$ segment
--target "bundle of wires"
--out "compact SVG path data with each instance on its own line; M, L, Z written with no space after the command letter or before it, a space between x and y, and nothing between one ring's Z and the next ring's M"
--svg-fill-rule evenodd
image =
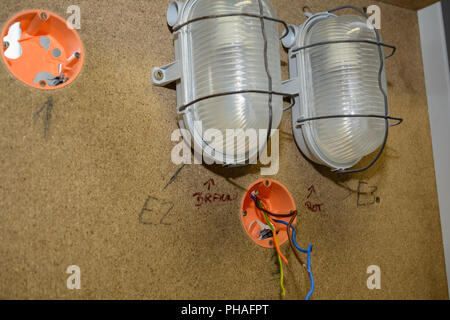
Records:
M284 280L284 276L282 259L287 265L288 261L282 253L279 246L276 227L275 223L282 224L287 226L287 232L290 244L298 261L305 269L308 272L311 284L310 290L305 299L306 300L310 299L314 291L314 280L311 265L311 254L313 246L310 244L307 250L301 248L296 241L296 236L295 227L292 225L298 214L296 211L292 211L288 214L274 213L267 210L255 191L250 195L256 206L264 215L266 222L273 234L275 246L278 256L278 260L280 267L280 284L282 295L285 295ZM307 264L305 264L300 257L297 251L307 254ZM288 223L282 220L272 219L272 217L279 218L291 218L290 222ZM290 229L292 231L291 235Z

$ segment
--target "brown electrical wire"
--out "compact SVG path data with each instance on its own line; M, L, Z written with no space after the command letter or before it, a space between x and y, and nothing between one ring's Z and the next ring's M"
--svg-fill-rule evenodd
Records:
M291 219L289 223L286 231L287 233L290 245L294 253L296 258L306 271L309 273L307 266L300 257L297 251L292 238L294 234L290 232L293 226L293 222L294 222L298 215L298 214L297 210L292 211L288 214L273 213L265 209L260 206L259 205L257 201L255 201L255 203L258 209L266 213L267 215L279 218L287 218L291 217ZM263 203L261 199L257 198L257 199Z
M289 214L275 213L274 213L262 207L255 201L256 207L260 210L271 216L278 218L289 218L297 214L297 212L296 210L292 211L291 210ZM257 198L263 205L263 201L258 197Z

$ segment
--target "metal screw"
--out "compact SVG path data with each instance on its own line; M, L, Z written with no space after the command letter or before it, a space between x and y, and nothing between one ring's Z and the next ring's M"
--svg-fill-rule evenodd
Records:
M46 86L46 82L43 80L42 79L39 83L39 84L41 87L45 87Z
M4 47L7 48L8 48L10 44L8 43L10 42L7 41L3 42Z
M78 59L82 56L81 55L79 52L75 52L74 56L76 56L74 57Z
M244 217L247 216L247 211L243 211L243 215Z
M160 81L164 79L164 74L162 70L159 69L154 72L154 76L156 80Z
M41 19L46 20L48 17L46 13L44 12L43 11L40 15Z

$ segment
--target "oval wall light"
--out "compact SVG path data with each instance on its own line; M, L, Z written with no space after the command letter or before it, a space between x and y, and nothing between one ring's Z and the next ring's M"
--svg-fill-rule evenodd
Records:
M275 12L267 0L189 0L185 2L175 1L168 6L167 21L173 31L175 39L175 62L152 70L152 83L161 87L176 81L178 113L180 117L179 126L189 130L194 144L194 150L202 150L204 157L221 164L241 165L254 162L266 146L272 130L279 126L283 111L283 96L282 92L279 35L278 28L280 23L287 27L285 23L275 18ZM206 140L203 133L210 129L216 129L225 136L228 129L239 130L237 142ZM250 141L244 137L246 129L267 130L263 143ZM201 129L196 124L201 122Z
M385 147L390 127L400 124L403 119L391 117L389 113L385 68L384 46L390 49L394 55L395 47L381 42L381 37L364 12L352 6L344 6L322 13L311 15L302 26L289 26L289 35L283 39L283 45L289 49L289 64L291 79L284 84L285 90L292 94L301 94L296 97L292 113L295 139L300 149L310 160L329 167L340 173L361 172L371 167L380 157ZM378 153L369 165L361 169L348 170L356 165L364 157L372 153L378 149ZM354 9L362 15L336 16L333 12L344 9Z

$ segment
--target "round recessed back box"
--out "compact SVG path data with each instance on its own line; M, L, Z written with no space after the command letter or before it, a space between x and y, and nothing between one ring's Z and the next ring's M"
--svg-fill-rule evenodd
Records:
M9 71L18 79L31 87L43 90L52 90L64 87L73 82L81 72L84 60L84 50L82 42L77 32L61 17L51 12L43 10L26 10L17 14L7 21L2 30L1 35L2 44L1 53L2 59Z
M263 213L256 206L251 196L253 192L257 193L264 206L265 209L271 212L285 214L296 210L294 199L288 190L284 185L277 181L269 179L265 179L257 181L248 188L242 200L241 207L241 221L245 231L252 241L258 245L265 248L275 248L275 244L272 237L266 238L262 237L263 232L268 227ZM278 241L280 246L288 241L287 227L279 223L273 223L278 231L277 235ZM272 219L281 220L288 223L292 218L277 218L271 217ZM292 223L295 227L296 220Z

